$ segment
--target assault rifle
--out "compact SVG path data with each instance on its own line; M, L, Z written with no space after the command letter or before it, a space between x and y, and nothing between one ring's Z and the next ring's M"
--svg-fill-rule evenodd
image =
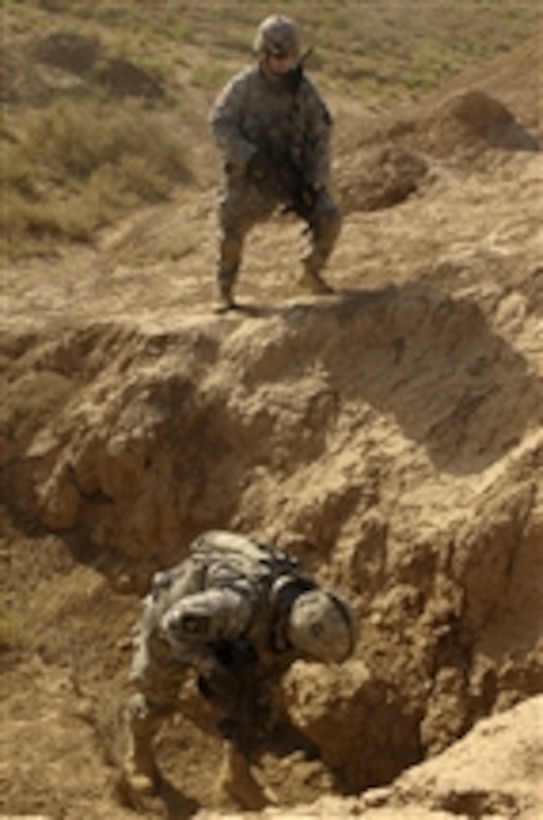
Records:
M271 713L264 689L259 680L256 654L251 644L243 639L232 641L222 641L214 648L219 664L217 670L206 677L200 676L198 683L201 694L219 707L225 715L218 724L219 730L224 738L230 740L247 759L251 757L268 725Z
M305 64L313 52L313 47L309 47L304 53L296 65L288 74L286 79L289 90L294 96L298 93L304 74Z
M290 152L280 152L271 144L270 140L264 138L260 143L259 149L249 164L249 175L256 187L269 197L284 201L283 213L295 213L310 224L317 195L315 188L305 177L303 168L292 156ZM294 112L297 108L297 97L304 74L304 65L314 49L310 48L304 54L294 69L289 72L285 80L287 87L294 99Z
M257 677L245 674L240 677L240 684L239 691L235 706L219 724L219 729L224 738L231 741L239 751L246 759L250 760L263 740L270 723L271 713L271 707Z
M283 213L294 212L310 224L313 212L317 196L317 192L313 185L306 180L303 169L288 153L280 152L270 144L269 140L264 140L261 147L257 152L249 164L249 175L254 185L265 195L285 203L283 209Z

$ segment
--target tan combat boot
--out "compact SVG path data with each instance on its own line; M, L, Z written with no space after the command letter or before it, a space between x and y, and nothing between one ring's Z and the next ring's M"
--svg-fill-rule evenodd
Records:
M135 736L128 732L124 739L124 747L121 763L121 777L119 783L119 790L124 801L133 808L140 809L145 806L146 799L154 796L159 791L160 779L159 772L154 759L151 746L151 738L144 736Z
M299 281L300 284L305 290L314 295L329 295L334 293L333 288L317 273L312 271L306 266L302 275Z
M223 282L219 281L219 290L218 299L216 307L216 312L221 313L235 309L237 306L233 294L233 287L231 283Z
M264 787L255 779L248 759L232 744L226 741L223 753L223 762L217 783L218 803L224 797L228 797L236 803L242 809L250 811L259 811L269 805L277 805L278 801L272 790Z

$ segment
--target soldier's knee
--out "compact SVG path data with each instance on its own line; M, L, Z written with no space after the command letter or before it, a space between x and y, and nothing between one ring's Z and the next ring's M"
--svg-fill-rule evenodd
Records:
M343 219L341 210L335 201L327 191L323 191L317 200L314 211L311 217L310 221L313 244L327 254L331 251L340 233Z
M338 206L329 195L324 201L322 207L316 216L315 224L317 232L324 237L330 240L335 240L339 234L342 224L342 212Z
M243 241L242 236L236 233L231 232L223 234L220 244L221 258L224 262L235 262L238 260L242 250Z
M126 719L128 724L134 735L139 736L152 736L156 734L164 722L173 713L173 707L170 705L163 705L153 704L143 693L139 692L130 696L126 703Z
M235 283L241 263L243 246L243 237L236 233L223 234L221 238L217 274L218 281L222 288L231 288Z
M126 714L129 724L133 727L143 726L147 722L150 720L152 711L143 693L139 692L129 697L126 703Z

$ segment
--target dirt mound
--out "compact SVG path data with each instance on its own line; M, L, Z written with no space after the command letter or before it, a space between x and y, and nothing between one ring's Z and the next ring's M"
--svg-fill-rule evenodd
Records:
M343 136L341 159L337 164L336 175L338 193L345 212L368 211L394 206L421 192L435 180L436 165L446 162L489 169L506 160L512 152L539 151L543 142L543 121L538 90L540 83L543 38L539 35L520 48L482 68L462 74L438 93L433 93L417 105L403 106L381 118L368 117L351 130L349 137Z
M149 71L130 60L109 53L99 37L84 35L72 30L58 29L39 37L21 36L18 42L7 44L0 52L0 77L2 81L2 98L6 103L36 105L57 97L61 98L72 89L85 90L90 96L98 90L115 99L130 97L158 100L164 98L164 90L161 84Z
M300 817L313 820L354 816L375 820L447 820L460 816L522 817L526 820L537 820L543 811L543 804L540 787L540 773L543 760L543 743L540 729L543 718L543 698L537 697L518 706L508 713L482 721L471 733L434 760L414 767L388 788L368 791L362 799L337 800L329 797L287 812L268 808L264 813L244 814L246 818L277 820ZM204 811L197 815L198 820L236 820L241 814L219 814Z
M85 36L73 31L55 31L40 39L34 44L33 49L35 55L38 60L48 65L78 74L85 74L94 66L100 54L101 47L98 39Z
M418 125L422 145L435 156L452 156L458 154L475 156L489 147L506 151L531 151L538 150L538 143L515 119L512 113L499 101L483 91L472 89L452 98L439 107Z
M431 94L425 105L426 111L418 128L422 135L427 131L430 149L439 151L441 145L441 155L448 151L466 151L473 154L486 148L498 148L506 151L527 150L539 150L543 136L543 113L540 96L540 81L542 69L543 35L540 33L513 51L486 64L461 74L436 94Z
M419 189L428 172L428 163L419 155L391 145L386 147L372 148L362 153L358 152L344 158L336 176L336 183L344 214L356 211L369 211L392 207L404 201Z
M130 97L138 97L150 99L159 99L164 96L164 92L159 82L146 71L125 59L111 58L98 67L96 74L96 79L107 91L111 96L119 98Z
M470 89L477 89L500 100L502 104L513 112L516 119L524 125L539 143L543 138L543 108L541 104L541 78L543 70L543 33L540 32L519 47L485 64L469 70L455 78L444 88L440 89L439 94L433 95L435 102L464 93Z
M477 89L470 89L437 103L389 117L385 124L367 124L364 134L356 140L356 147L345 150L337 167L335 177L336 187L343 211L347 214L359 211L371 211L393 207L424 191L436 179L438 163L468 164L475 168L490 167L504 161L511 152L534 152L539 150L538 142L500 101Z

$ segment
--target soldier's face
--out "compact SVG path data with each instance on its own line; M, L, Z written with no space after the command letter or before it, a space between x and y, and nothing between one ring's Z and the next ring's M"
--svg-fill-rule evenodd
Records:
M293 56L289 54L279 55L267 54L264 60L263 66L267 77L271 80L280 80L287 74L294 69L296 62Z

